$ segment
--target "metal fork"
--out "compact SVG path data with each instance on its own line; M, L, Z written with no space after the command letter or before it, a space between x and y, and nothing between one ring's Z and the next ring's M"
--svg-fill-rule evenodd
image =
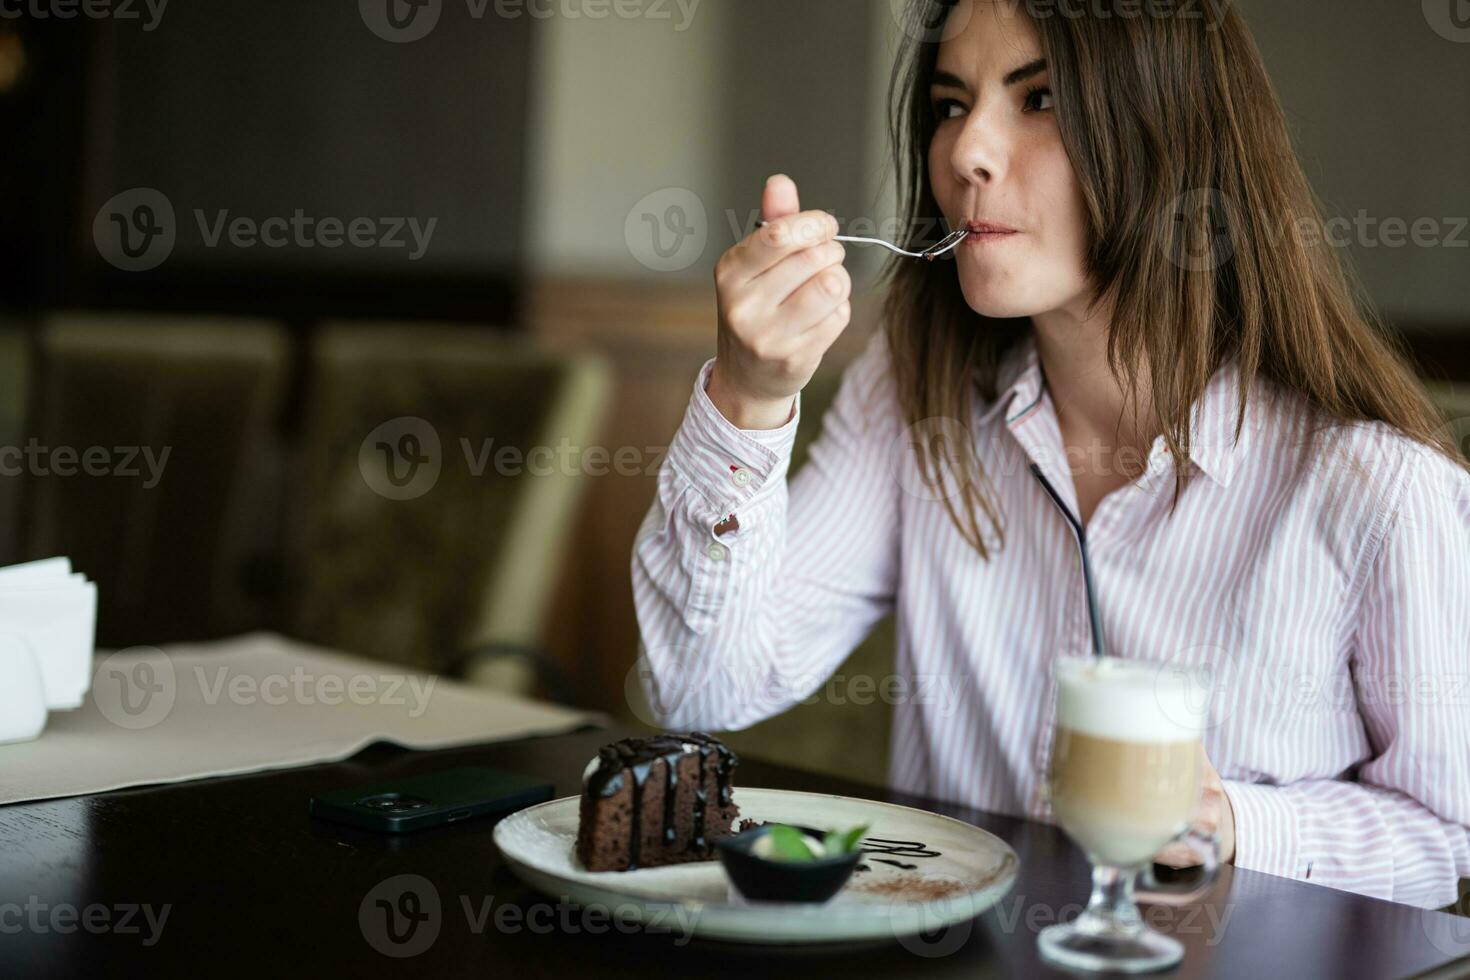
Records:
M902 256L931 261L953 250L967 238L969 233L967 229L961 229L951 233L935 245L922 252L909 251L885 240L874 238L838 235L833 237L835 241L849 243L878 245ZM766 227L767 221L757 221L756 227Z

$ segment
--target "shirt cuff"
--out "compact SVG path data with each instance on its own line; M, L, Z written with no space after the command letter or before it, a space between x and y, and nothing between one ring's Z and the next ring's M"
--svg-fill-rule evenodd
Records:
M800 418L800 392L795 396L792 416L783 427L771 430L741 430L724 417L710 399L705 389L715 360L710 358L700 370L684 419L669 448L668 460L709 503L713 512L732 512L756 499L765 489L784 480L790 459Z
M1302 816L1282 787L1229 780L1221 780L1233 812L1235 825L1235 866L1301 880L1310 880L1311 862L1303 863L1299 845L1299 829Z

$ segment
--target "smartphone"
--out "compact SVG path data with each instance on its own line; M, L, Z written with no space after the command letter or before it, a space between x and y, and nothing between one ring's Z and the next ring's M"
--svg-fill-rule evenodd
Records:
M505 814L553 798L553 784L516 773L486 768L461 768L405 777L386 783L323 793L310 799L309 813L314 817L385 833L404 833L457 822L480 816Z

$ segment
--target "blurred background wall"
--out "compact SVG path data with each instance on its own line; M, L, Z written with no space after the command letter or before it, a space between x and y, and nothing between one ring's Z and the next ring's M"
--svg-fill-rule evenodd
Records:
M872 230L893 215L884 108L902 0L332 0L193 1L63 18L54 0L41 0L0 20L0 178L0 441L175 440L166 496L102 479L77 487L33 466L0 480L0 561L139 538L138 528L198 523L155 561L209 564L194 580L208 615L172 618L138 583L162 566L145 562L86 569L121 605L103 613L103 640L116 646L264 626L423 666L474 673L637 718L628 680L638 644L627 573L632 537L652 497L657 460L686 407L696 369L714 351L713 263L754 222L764 177L781 170L798 180L805 204ZM1304 164L1330 215L1368 221L1346 249L1372 300L1412 341L1428 376L1470 379L1470 32L1446 5L1355 0L1239 0L1283 98ZM819 703L742 733L739 743L823 767L860 757L868 777L882 779L886 728L858 709ZM579 462L569 472L529 480L470 467L485 438L551 444L570 435L633 460L618 473ZM859 294L854 324L809 391L804 447L845 363L875 324L878 254L850 249ZM444 481L414 500L368 478L364 459L405 447L416 460L432 435ZM891 628L885 625L848 666L881 674L891 669ZM1392 236L1383 223L1435 219L1442 240L1427 246ZM206 392L245 421L189 427ZM111 515L134 536L116 536L76 512ZM162 376L223 379L189 386L150 383ZM360 219L363 245L342 242ZM219 506L194 506L206 485ZM282 245L263 244L273 218Z

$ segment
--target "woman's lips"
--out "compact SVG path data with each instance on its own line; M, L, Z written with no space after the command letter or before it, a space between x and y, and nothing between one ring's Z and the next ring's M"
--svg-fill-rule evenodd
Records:
M965 245L974 245L987 244L1005 240L1018 234L1015 230L1007 226L985 221L968 221L965 226L970 233L966 240Z

